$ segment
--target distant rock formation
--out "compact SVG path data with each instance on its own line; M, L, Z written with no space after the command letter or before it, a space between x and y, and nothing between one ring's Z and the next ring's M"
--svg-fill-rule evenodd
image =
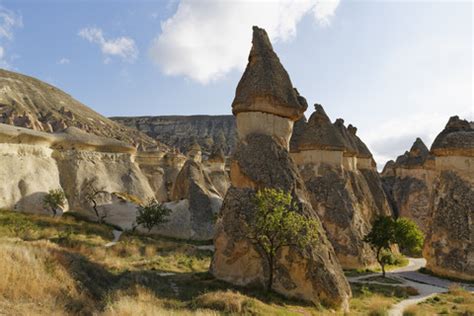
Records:
M377 216L392 214L382 188L380 179L375 169L375 165L371 153L365 145L356 135L356 128L351 125L346 129L343 119L338 119L333 125L320 104L315 104L315 111L306 123L304 118L295 123L295 131L292 137L290 152L291 156L298 166L310 196L313 208L318 214L343 268L349 269L366 268L376 263L374 251L362 240L370 230L373 222Z
M435 161L428 149L421 139L417 138L409 151L400 156L394 161L388 161L382 172L382 179L386 193L390 200L394 213L398 216L410 218L416 222L423 232L427 233L428 227L428 223L431 216L431 203L433 191L433 186L437 173L435 170Z
M168 208L173 210L166 224L159 227L155 231L160 234L175 238L199 240L211 240L214 236L215 231L214 228L215 220L221 207L223 198L214 186L208 174L201 163L189 158L177 176L175 183L174 183L170 202L163 204Z
M146 134L152 138L158 140L164 144L178 149L184 154L192 144L196 143L200 145L204 156L210 155L215 147L221 147L226 156L230 155L236 144L236 125L234 116L230 115L192 115L190 116L152 116L130 117L111 117L110 119L127 127L133 128Z
M252 46L247 67L238 85L232 108L236 118L239 141L232 158L231 167L231 187L227 192L217 225L217 231L214 242L216 248L211 267L211 273L217 278L238 285L263 285L269 274L269 269L260 250L247 238L244 221L250 221L253 215L252 198L257 190L266 187L280 188L291 193L298 204L300 212L319 221L318 215L311 206L306 188L295 165L289 155L288 149L294 121L302 117L307 105L292 86L290 79L274 51L266 33L263 29L254 26ZM324 230L321 225L318 242L302 251L291 246L282 248L276 255L276 267L273 289L283 295L333 306L347 308L351 291Z
M166 146L158 143L151 138L142 133L112 121L87 107L59 89L53 86L31 77L5 70L0 69L0 123L8 124L46 132L62 132L68 127L76 127L88 133L109 138L117 139L141 148L158 147L164 151L168 150Z
M91 206L83 197L84 182L94 181L94 185L109 194L101 200L101 204L110 204L111 194L115 192L136 196L142 199L152 198L154 194L146 178L134 161L136 148L116 140L91 135L72 127L68 128L62 133L53 134L35 131L4 124L0 124L0 159L1 163L0 176L2 183L0 187L0 208L29 212L45 212L42 200L50 189L62 189L66 194L70 209L80 212L87 216L94 217ZM135 210L126 214L110 214L106 220L110 223L129 228L135 219Z
M435 182L433 196L431 220L429 222L423 254L427 261L427 268L438 274L470 281L474 280L474 123L459 119L456 115L449 119L445 128L436 138L431 147L431 152L435 158L435 168L439 175Z
M435 139L429 151L423 142L418 138L410 149L394 161L387 162L382 173L382 177L387 194L391 197L393 209L398 216L412 218L426 234L423 256L427 261L427 268L436 274L470 281L474 280L474 130L474 123L461 119L457 116L453 116L449 120L445 128Z
M224 197L227 191L230 186L230 182L229 173L226 167L226 158L223 151L221 147L215 147L211 154L208 158L204 163L207 171L212 182L222 197Z

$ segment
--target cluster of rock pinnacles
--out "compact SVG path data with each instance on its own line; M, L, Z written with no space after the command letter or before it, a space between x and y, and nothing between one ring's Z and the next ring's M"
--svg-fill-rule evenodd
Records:
M342 269L368 268L375 264L374 252L363 240L376 217L393 215L412 218L426 234L423 256L427 259L427 268L437 274L468 280L474 280L474 124L453 116L429 149L418 138L410 150L393 161L389 161L379 177L371 152L358 136L356 128L340 119L332 122L321 105L316 104L314 113L306 121L307 102L292 85L290 78L273 49L265 30L254 26L252 44L247 67L238 85L232 106L237 132L236 145L230 159L226 159L222 148L215 147L213 152L204 155L199 145L193 144L185 155L163 145L154 149L131 146L110 137L128 140L135 137L145 144L154 142L137 131L131 132L99 115L58 90L35 79L6 71L0 71L0 81L6 84L0 92L0 110L7 109L10 114L4 121L11 124L26 124L30 129L0 124L0 177L0 208L33 212L44 211L41 201L45 193L52 189L62 188L69 199L65 208L91 215L90 207L83 199L84 184L93 181L97 187L110 192L99 205L100 210L108 213L107 222L130 229L136 217L136 205L122 194L157 199L172 211L168 222L151 232L176 238L200 240L214 240L215 250L210 270L216 278L241 286L264 286L269 274L269 267L260 250L248 238L245 222L253 220L253 196L261 188L277 188L289 192L298 206L298 212L318 222L318 241L302 250L291 246L281 248L276 255L273 289L283 295L347 310L351 291ZM64 128L54 128L45 123L50 115L23 114L19 116L13 111L22 99L27 110L29 90L34 103L43 102L43 110L58 103L72 102L81 112L74 113L62 108L57 111L58 119L64 116ZM100 137L85 133L83 129L65 126L78 121L93 125L85 118L93 118L103 127L97 131ZM52 129L62 133L45 133Z

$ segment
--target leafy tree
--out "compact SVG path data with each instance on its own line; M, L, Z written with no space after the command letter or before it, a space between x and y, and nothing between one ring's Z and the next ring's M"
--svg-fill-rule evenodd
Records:
M390 260L392 253L391 246L397 244L399 247L411 252L415 252L420 250L423 244L424 240L423 234L418 227L412 220L405 218L394 219L389 216L381 216L375 220L375 221L370 232L365 236L364 241L370 244L376 253L376 258L381 267L383 278L386 275L385 266Z
M167 218L170 214L171 210L164 206L164 205L153 199L151 199L144 205L140 205L138 208L138 213L136 223L143 226L148 229L148 232L150 232L152 228L159 225L168 222Z
M257 192L254 199L255 209L254 218L247 224L248 238L264 252L269 268L269 275L266 286L268 292L272 289L275 266L275 257L279 249L287 246L291 246L303 249L317 240L318 222L314 219L308 218L296 212L298 206L293 201L291 194L278 189L273 189L267 188Z
M60 207L64 207L65 205L66 200L65 193L60 189L51 189L53 190L49 190L48 194L45 195L43 199L43 205L45 208L49 208L52 212L54 217L55 216L57 215L57 209Z
M401 217L396 220L395 235L396 239L401 251L409 254L416 255L420 255L422 251L422 247L424 242L424 235L415 222L407 218Z

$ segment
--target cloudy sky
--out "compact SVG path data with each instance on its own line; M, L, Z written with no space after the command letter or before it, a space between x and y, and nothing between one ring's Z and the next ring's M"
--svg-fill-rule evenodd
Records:
M58 0L52 1L28 0L0 1L0 67L34 76L59 87L90 107L107 116L131 115L212 114L229 114L236 86L245 66L251 43L251 25L258 25L267 29L276 51L295 85L310 104L321 103L333 120L340 117L358 127L358 133L369 146L380 165L402 153L411 146L416 137L421 137L428 146L452 114L474 120L473 85L473 6L471 1L374 1L338 0L210 1L172 0L168 1Z

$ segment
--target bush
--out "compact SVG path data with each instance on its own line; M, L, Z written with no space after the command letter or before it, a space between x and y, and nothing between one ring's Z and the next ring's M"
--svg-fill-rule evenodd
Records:
M65 193L60 189L55 189L57 190L52 189L44 196L43 201L43 205L45 208L49 208L52 212L54 217L55 216L57 215L57 211L59 207L63 207L65 206L66 198Z
M156 200L152 199L147 204L138 207L138 215L136 221L137 224L143 226L148 229L148 232L150 232L152 228L159 225L168 222L167 218L171 212L171 210L167 208Z

